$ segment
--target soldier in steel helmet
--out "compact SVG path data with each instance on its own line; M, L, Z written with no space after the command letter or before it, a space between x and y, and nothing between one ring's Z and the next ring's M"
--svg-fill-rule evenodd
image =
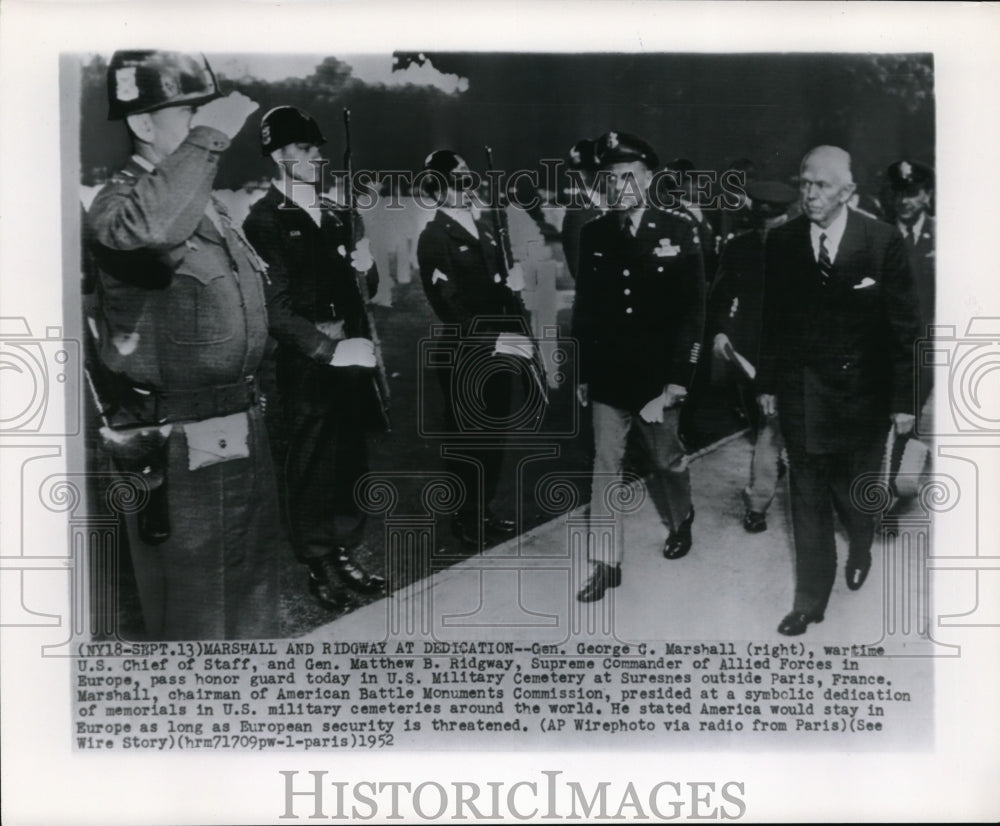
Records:
M256 378L267 336L262 264L211 193L221 155L258 105L240 93L222 94L204 57L158 51L118 51L108 65L109 119L125 121L134 154L96 197L88 214L91 250L99 270L96 346L101 368L113 377L114 397L100 400L111 425L104 432L123 472L144 465L152 482L142 494L155 504L157 520L146 509L127 517L128 535L147 635L155 639L214 639L276 636L279 632L277 580L277 498ZM159 439L157 462L130 454L144 452L149 439Z
M293 548L298 558L309 568L309 590L322 606L333 611L345 606L339 583L365 593L382 590L384 579L366 571L357 559L365 521L354 500L355 485L368 468L366 430L381 420L372 382L375 354L362 303L377 291L378 277L365 238L353 249L350 214L319 194L323 167L320 147L326 142L317 122L308 113L291 106L279 106L265 114L260 123L261 151L275 162L275 176L265 196L254 204L244 226L248 238L269 267L266 291L271 335L278 341L277 370L288 442L284 492ZM360 295L356 272L365 275L367 296Z
M463 420L468 410L478 411L471 429L481 432L485 440L502 443L505 432L503 423L510 416L515 385L511 376L522 374L518 362L531 365L536 354L519 292L523 287L523 274L516 264L505 277L504 240L495 227L484 221L473 196L475 176L462 156L447 148L429 153L421 179L423 192L437 207L433 218L420 234L417 252L421 279L429 304L442 323L456 326L460 334L451 343L453 368L430 367L424 375L435 374L442 389L447 433L463 434ZM452 533L465 547L480 548L486 541L498 541L514 535L517 523L494 512L492 506L501 476L504 452L499 445L470 445L463 449L464 455L446 458L446 468L460 479L466 495L459 510L451 518Z

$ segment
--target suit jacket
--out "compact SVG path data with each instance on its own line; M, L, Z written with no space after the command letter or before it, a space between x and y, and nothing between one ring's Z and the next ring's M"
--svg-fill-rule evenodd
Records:
M759 392L777 395L782 428L790 450L818 454L843 452L863 447L884 436L892 412L913 412L914 346L917 330L917 299L902 239L895 228L851 210L828 283L823 283L812 249L808 220L801 216L769 233L765 253L765 291Z
M704 324L705 283L702 256L691 220L673 211L648 208L643 212L635 238L624 235L618 214L610 212L586 225L581 233L580 264L573 313L572 331L577 341L581 383L587 383L592 400L635 412L662 392L667 383L690 387L698 356Z
M473 322L478 317L493 317L488 322L475 324L475 335L492 334L506 331L524 334L528 330L523 319L524 308L519 295L507 286L503 274L505 270L500 242L493 230L484 221L477 221L478 239L440 209L419 236L417 253L422 283L430 304L442 322L460 325L462 338L467 338L473 331ZM510 321L502 320L499 316L510 316Z

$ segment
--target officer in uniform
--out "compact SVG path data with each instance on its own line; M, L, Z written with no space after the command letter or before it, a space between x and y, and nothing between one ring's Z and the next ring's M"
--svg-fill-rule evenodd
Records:
M889 191L889 203L896 225L903 237L915 285L919 307L920 336L928 336L928 326L934 323L935 307L935 219L930 213L934 188L934 170L918 161L900 160L889 166L886 175ZM933 367L921 367L919 403L922 407L926 402L933 385Z
M742 494L746 508L743 521L744 529L754 534L767 529L766 513L774 497L777 483L786 468L780 458L782 443L776 415L763 420L758 414L754 384L760 344L762 307L764 287L764 245L769 231L783 224L787 208L797 197L796 191L782 182L757 180L749 184L750 213L756 227L732 238L722 249L718 272L708 300L708 325L712 343L713 367L721 367L725 379L733 379L739 395L740 405L747 420L753 423L756 436L749 481Z
M210 193L221 156L257 105L237 92L223 98L205 58L158 51L118 51L108 64L109 119L126 121L135 154L95 198L88 215L93 257L100 271L95 325L99 366L112 377L116 396L102 399L103 415L119 425L104 429L105 440L120 458L149 444L150 450L137 464L160 484L148 494L147 510L127 518L127 530L147 634L152 639L214 639L276 636L279 632L277 578L278 516L274 477L255 378L268 336L261 263ZM159 511L152 521L148 508Z
M653 469L649 479L649 491L668 533L662 552L667 559L679 559L691 550L693 511L685 450L678 435L679 408L693 377L703 331L705 290L702 256L695 228L681 212L648 206L648 190L658 161L649 143L629 133L609 132L598 140L597 157L609 183L609 212L585 226L581 237L580 266L571 327L579 345L580 371L579 402L585 406L592 403L595 452L590 519L606 514L605 493L609 480L620 477L627 436L636 427ZM620 586L623 545L619 540L610 559L591 549L592 576L576 597L584 603L601 599L607 588Z
M518 290L523 286L523 275L515 264L506 279L503 241L492 226L478 218L472 202L472 176L466 161L452 150L442 149L432 153L425 159L424 190L439 206L419 237L417 251L421 280L429 302L441 322L459 327L454 364L448 369L435 369L444 397L446 429L457 434L463 432L464 411L478 411L470 425L486 439L504 437L499 423L509 417L513 390L511 375L524 375L536 356ZM496 514L491 507L500 477L503 451L495 446L463 449L473 461L446 458L446 468L457 475L465 488L464 504L452 517L452 533L467 547L481 547L484 540L499 540L514 534L517 524Z
M572 278L576 279L578 269L580 234L584 225L604 213L599 204L599 196L595 190L597 163L595 153L595 142L591 139L581 139L570 148L568 167L574 175L575 180L567 192L569 200L561 230L561 241L568 270ZM577 180L583 187L575 184Z
M288 447L284 472L286 510L294 552L309 569L309 590L323 607L336 611L344 606L338 582L362 592L378 592L385 580L366 571L354 558L362 540L364 518L353 499L356 482L368 471L366 431L382 421L373 384L374 352L356 273L366 276L367 299L376 292L379 279L365 238L353 248L351 214L319 195L323 166L318 148L326 142L314 118L293 106L281 106L267 112L260 124L261 149L276 162L276 176L266 194L253 205L244 226L245 234L268 266L266 289L270 333L277 342L277 380L283 404Z

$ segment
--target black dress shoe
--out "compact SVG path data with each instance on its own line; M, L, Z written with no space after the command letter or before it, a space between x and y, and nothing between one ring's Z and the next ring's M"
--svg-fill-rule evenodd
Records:
M505 537L513 535L516 531L517 526L515 521L502 519L491 513L484 518L483 525L488 535L499 537Z
M451 518L451 530L454 537L460 540L464 547L478 549L482 547L482 537L478 530L474 519L467 517L463 517L456 513Z
M693 506L688 516L677 528L668 535L663 548L663 554L664 558L673 560L682 558L690 551L692 544L692 525L695 513Z
M845 570L845 577L847 586L849 590L856 591L862 587L868 575L871 565L871 560L858 563L848 560Z
M340 548L337 552L335 563L338 574L344 583L355 590L364 593L375 593L385 591L385 580L380 576L367 572L353 557L346 549Z
M792 611L783 618L777 629L780 634L788 636L797 636L803 634L807 629L808 623L821 623L825 615L821 614L809 613L798 611Z
M746 531L752 533L759 533L767 530L766 514L762 512L748 509L745 513L743 520L743 526Z
M619 563L613 566L603 563L596 563L593 571L585 586L577 593L577 600L583 602L593 602L602 599L606 590L610 588L617 588L621 583L621 569Z
M309 592L323 608L333 611L342 610L346 604L346 600L336 587L338 575L334 559L328 556L308 561L309 572Z

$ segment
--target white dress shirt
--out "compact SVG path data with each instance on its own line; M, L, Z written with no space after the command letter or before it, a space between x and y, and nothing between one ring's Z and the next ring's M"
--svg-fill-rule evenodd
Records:
M835 262L840 243L845 230L848 216L848 209L845 205L829 227L824 229L814 223L810 223L810 232L814 257L818 263L819 257L820 235L826 235L825 244L831 263Z

